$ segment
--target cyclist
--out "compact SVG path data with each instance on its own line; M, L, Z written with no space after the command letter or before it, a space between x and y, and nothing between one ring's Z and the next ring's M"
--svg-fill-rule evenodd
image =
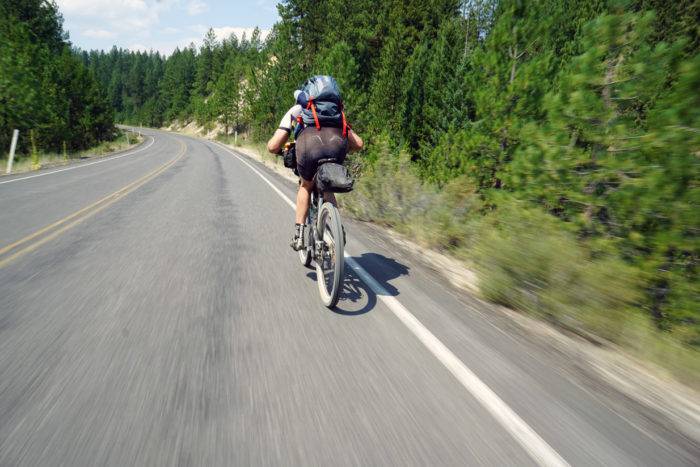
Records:
M298 90L293 94L298 103L291 107L283 117L278 128L268 142L267 147L268 151L274 154L280 154L293 130L295 134L297 165L300 181L296 202L295 231L291 245L294 250L300 250L305 248L304 229L308 213L312 190L314 189L314 177L318 168L318 160L334 157L338 163L342 163L347 153L361 150L364 144L362 139L347 125L343 114L342 119L337 121L327 120L321 126L314 107L312 111L316 126L306 124L302 114L305 110L311 110L308 94L302 90ZM301 89L311 82L321 82L327 88L329 84L337 87L332 77L318 76L309 79ZM324 200L336 205L336 201L333 193L324 193Z

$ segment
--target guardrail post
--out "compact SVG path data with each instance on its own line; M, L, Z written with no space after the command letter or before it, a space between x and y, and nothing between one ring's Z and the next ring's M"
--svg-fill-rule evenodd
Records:
M6 174L10 174L12 170L13 162L14 157L19 133L18 129L14 129L11 144L7 165Z

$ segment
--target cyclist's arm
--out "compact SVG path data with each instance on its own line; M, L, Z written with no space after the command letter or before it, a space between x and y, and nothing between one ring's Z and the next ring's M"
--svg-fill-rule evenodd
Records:
M268 151L275 154L279 154L281 152L284 145L288 139L297 116L301 113L301 105L296 105L291 108L288 111L282 119L278 128L268 142L267 147Z
M348 151L351 152L362 150L364 145L363 141L351 128L348 133Z
M284 145L288 139L290 134L290 130L278 128L270 139L267 144L267 148L270 153L276 154L280 154Z

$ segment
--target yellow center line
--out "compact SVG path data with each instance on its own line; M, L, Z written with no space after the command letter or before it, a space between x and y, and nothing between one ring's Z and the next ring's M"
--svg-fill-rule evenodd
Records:
M186 146L183 142L178 140L182 148L179 154L170 161L144 176L97 201L51 224L46 226L31 234L15 242L0 249L0 255L28 242L43 234L48 232L55 228L58 228L48 235L35 242L30 244L10 255L0 261L0 269L15 259L25 254L34 250L85 220L91 217L127 195L157 176L183 158L186 153Z

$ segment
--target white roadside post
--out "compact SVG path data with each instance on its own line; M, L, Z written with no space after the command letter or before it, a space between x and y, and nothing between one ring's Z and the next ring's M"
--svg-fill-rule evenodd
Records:
M12 170L13 162L14 157L19 133L18 129L14 129L11 144L10 151L7 164L6 174L10 174Z

